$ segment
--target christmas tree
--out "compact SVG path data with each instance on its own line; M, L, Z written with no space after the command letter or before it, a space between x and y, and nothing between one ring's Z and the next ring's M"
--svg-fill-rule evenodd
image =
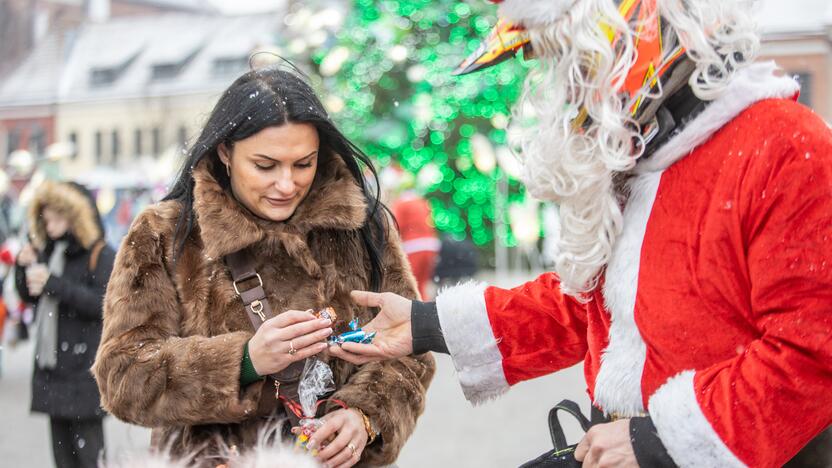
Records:
M469 238L487 252L494 241L496 181L506 177L504 168L494 164L496 153L503 162L508 152L506 128L513 103L519 98L526 67L520 60L513 60L475 74L456 77L450 74L466 56L475 50L496 22L496 8L487 2L479 0L468 3L458 0L354 0L336 34L312 50L313 66L323 79L321 89L326 95L325 104L342 130L383 167L396 160L403 169L416 175L431 204L436 227L458 239ZM521 201L524 197L520 183L511 178L508 182L508 203ZM501 242L511 247L515 242L511 231L503 228ZM502 217L509 211L498 207Z

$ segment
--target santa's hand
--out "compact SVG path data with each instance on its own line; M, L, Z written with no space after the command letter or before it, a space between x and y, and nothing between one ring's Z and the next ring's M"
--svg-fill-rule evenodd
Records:
M377 333L371 344L346 343L330 346L330 353L334 356L349 362L356 364L400 358L412 354L413 350L413 343L411 327L411 313L412 301L392 293L375 293L363 291L353 291L351 295L354 302L359 305L367 307L376 307L380 309L379 314L371 321L362 327L363 331Z
M586 468L622 467L627 468L639 468L630 437L630 419L623 419L612 423L596 425L590 429L578 445L575 452L575 458Z

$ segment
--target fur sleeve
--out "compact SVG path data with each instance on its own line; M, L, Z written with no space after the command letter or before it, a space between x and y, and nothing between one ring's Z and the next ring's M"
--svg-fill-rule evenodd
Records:
M251 385L241 394L239 382L240 366L244 345L251 336L249 332L237 332L211 337L200 336L178 337L181 309L174 285L166 267L165 241L172 229L173 220L164 219L152 206L136 219L118 252L104 301L104 326L102 340L92 369L100 390L103 408L122 420L147 427L174 426L239 422L256 409L261 385Z
M366 413L380 433L379 438L362 453L362 463L372 466L388 465L395 462L402 447L414 431L417 418L424 412L426 391L435 372L435 363L431 354L405 357L401 359L363 365L352 374L347 384L337 391L333 397L345 402L348 406L359 408ZM411 299L417 298L417 286L401 247L398 235L391 229L384 257L384 280L381 290L395 293Z

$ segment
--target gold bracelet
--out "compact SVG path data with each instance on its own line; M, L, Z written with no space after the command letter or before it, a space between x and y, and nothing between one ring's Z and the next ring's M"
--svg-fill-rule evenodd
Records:
M372 426L371 422L369 418L364 411L359 408L352 407L360 414L362 418L364 423L365 429L368 435L369 441L368 439L367 446L374 442L378 435Z

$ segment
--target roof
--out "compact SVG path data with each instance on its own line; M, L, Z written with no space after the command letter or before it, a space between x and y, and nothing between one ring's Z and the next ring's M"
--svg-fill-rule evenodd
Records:
M803 34L822 33L832 30L832 3L828 0L793 0L789 1L779 0L760 0L757 16L761 30L764 35L793 33L794 34Z
M275 43L283 23L278 13L237 16L228 16L179 13L167 13L161 15L115 18L103 23L85 23L67 40L54 34L41 42L24 62L0 84L0 106L32 105L38 103L80 101L212 92L220 91L247 68L247 57L257 47ZM226 62L218 67L217 60Z

